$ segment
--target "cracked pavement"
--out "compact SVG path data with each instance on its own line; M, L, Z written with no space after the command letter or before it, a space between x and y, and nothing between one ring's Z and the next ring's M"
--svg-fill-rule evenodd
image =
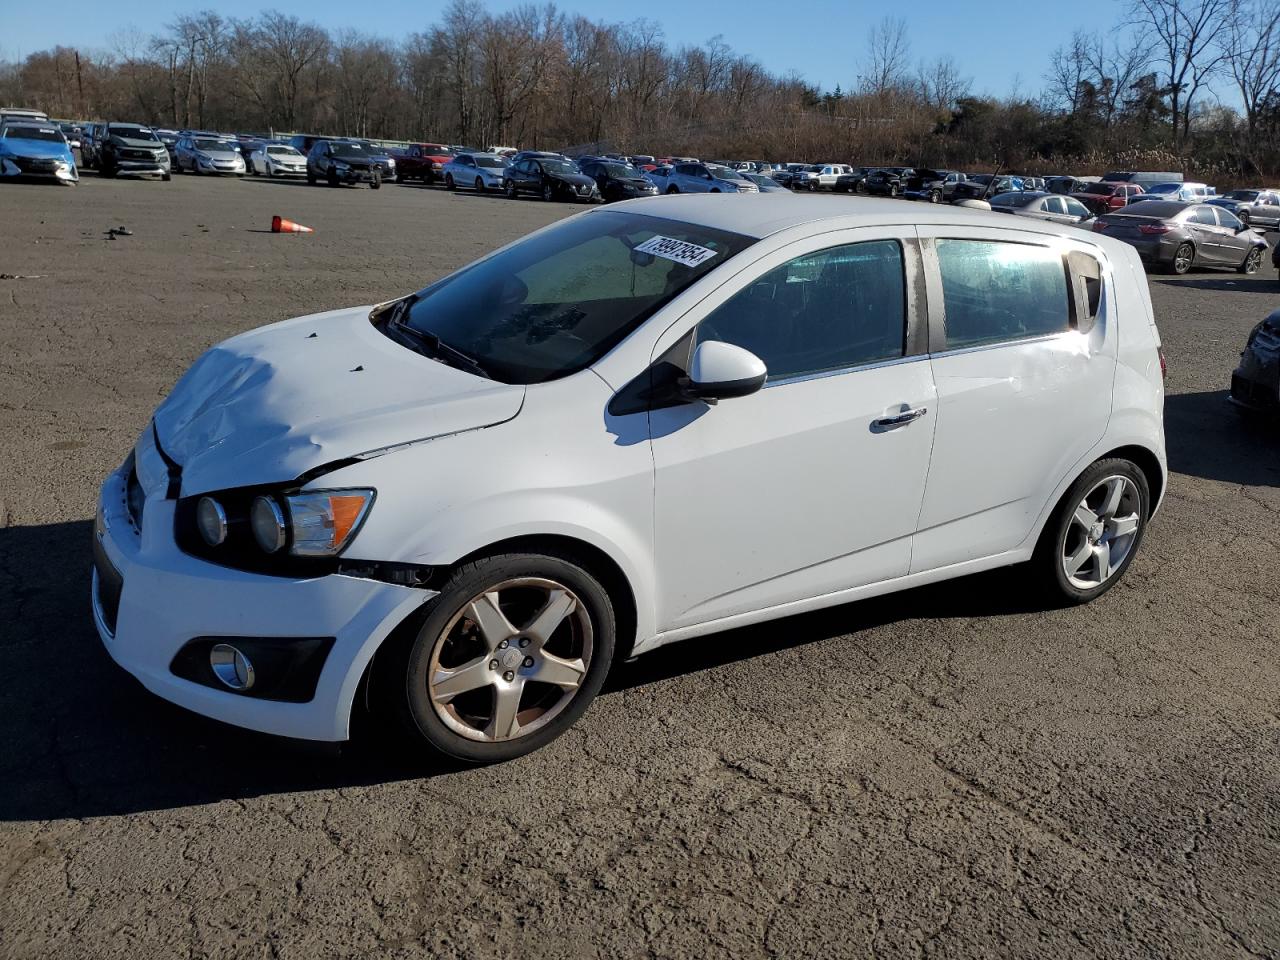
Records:
M1245 422L1225 404L1225 387L1249 329L1276 305L1275 272L1150 278L1168 361L1169 494L1124 582L1088 608L1046 611L1031 606L1005 571L678 644L617 668L604 694L574 730L540 753L492 769L452 769L371 728L340 755L220 726L154 699L107 660L88 615L89 538L97 484L124 456L156 403L199 351L232 333L292 315L391 298L571 209L397 185L375 193L246 180L100 181L88 175L76 190L5 184L0 202L7 237L0 272L43 277L0 281L0 677L0 958L265 957L730 957L1280 957L1280 585L1280 428ZM265 234L273 212L316 228L309 236ZM135 234L106 241L104 230L122 223Z

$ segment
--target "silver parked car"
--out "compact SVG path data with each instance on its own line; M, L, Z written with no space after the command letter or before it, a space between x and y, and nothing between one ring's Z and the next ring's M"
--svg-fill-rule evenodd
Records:
M500 191L503 187L503 173L510 164L506 157L491 153L462 153L454 156L444 166L441 172L447 189L452 190L460 187L473 189L480 194L491 189Z
M672 165L658 167L646 175L661 193L671 194L684 193L759 193L759 188L739 172L728 167L698 162L680 162Z
M179 138L175 147L175 165L178 171L196 174L226 174L243 176L246 171L244 160L236 146L229 141L194 135L185 135Z
M1248 226L1275 228L1280 226L1280 192L1264 189L1242 189L1232 191L1224 196L1212 198L1205 202L1227 209Z
M1005 213L1069 225L1090 227L1094 215L1076 199L1042 191L1016 191L996 195L989 201L993 211Z
M781 192L784 193L790 192L771 177L767 175L744 170L741 172L744 177L757 185L761 193Z
M289 176L305 177L306 171L305 157L291 145L272 143L262 143L249 153L247 161L249 172L254 175L265 175L270 177Z

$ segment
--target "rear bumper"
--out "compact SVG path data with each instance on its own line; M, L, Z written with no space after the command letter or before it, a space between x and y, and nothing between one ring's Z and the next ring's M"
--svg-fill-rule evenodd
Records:
M141 533L133 526L125 497L133 459L103 482L94 534L93 617L100 637L110 656L154 694L202 715L260 732L316 741L345 741L357 686L379 643L414 610L435 595L431 592L336 574L304 580L247 573L211 564L180 552L173 539L175 501L152 495L145 503ZM282 643L309 638L332 638L332 646L319 672L313 697L308 702L285 702L259 698L181 678L173 672L175 657L192 641L200 637L264 638Z

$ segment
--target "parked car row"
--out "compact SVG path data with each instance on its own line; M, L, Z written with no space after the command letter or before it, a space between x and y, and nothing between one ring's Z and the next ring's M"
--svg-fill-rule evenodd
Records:
M1230 268L1249 275L1259 270L1269 246L1253 227L1280 227L1280 191L1258 188L1236 190L1220 198L1209 184L1185 180L1180 173L1112 171L1097 179L1068 176L1042 178L919 167L855 167L844 163L776 164L758 160L713 162L693 158L611 154L573 158L549 151L475 150L459 145L416 142L394 152L365 139L298 134L285 141L188 130L159 130L137 123L108 122L83 125L45 119L38 112L8 109L0 112L0 177L42 177L72 184L80 177L68 133L78 136L81 164L108 176L149 175L168 180L174 171L200 175L303 177L312 185L365 185L378 190L385 181L439 183L447 189L585 203L610 202L664 194L761 194L786 190L860 193L927 202L979 206L1004 214L1101 232L1134 246L1146 266L1182 274L1196 267Z

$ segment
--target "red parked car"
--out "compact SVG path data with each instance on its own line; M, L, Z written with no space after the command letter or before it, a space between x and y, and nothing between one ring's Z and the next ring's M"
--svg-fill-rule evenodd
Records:
M427 143L411 143L401 158L397 157L397 181L402 182L415 179L430 184L440 179L443 166L455 155L455 151L446 145Z
M1121 182L1102 181L1083 186L1072 195L1097 215L1105 215L1126 206L1131 198L1146 192L1140 185Z

